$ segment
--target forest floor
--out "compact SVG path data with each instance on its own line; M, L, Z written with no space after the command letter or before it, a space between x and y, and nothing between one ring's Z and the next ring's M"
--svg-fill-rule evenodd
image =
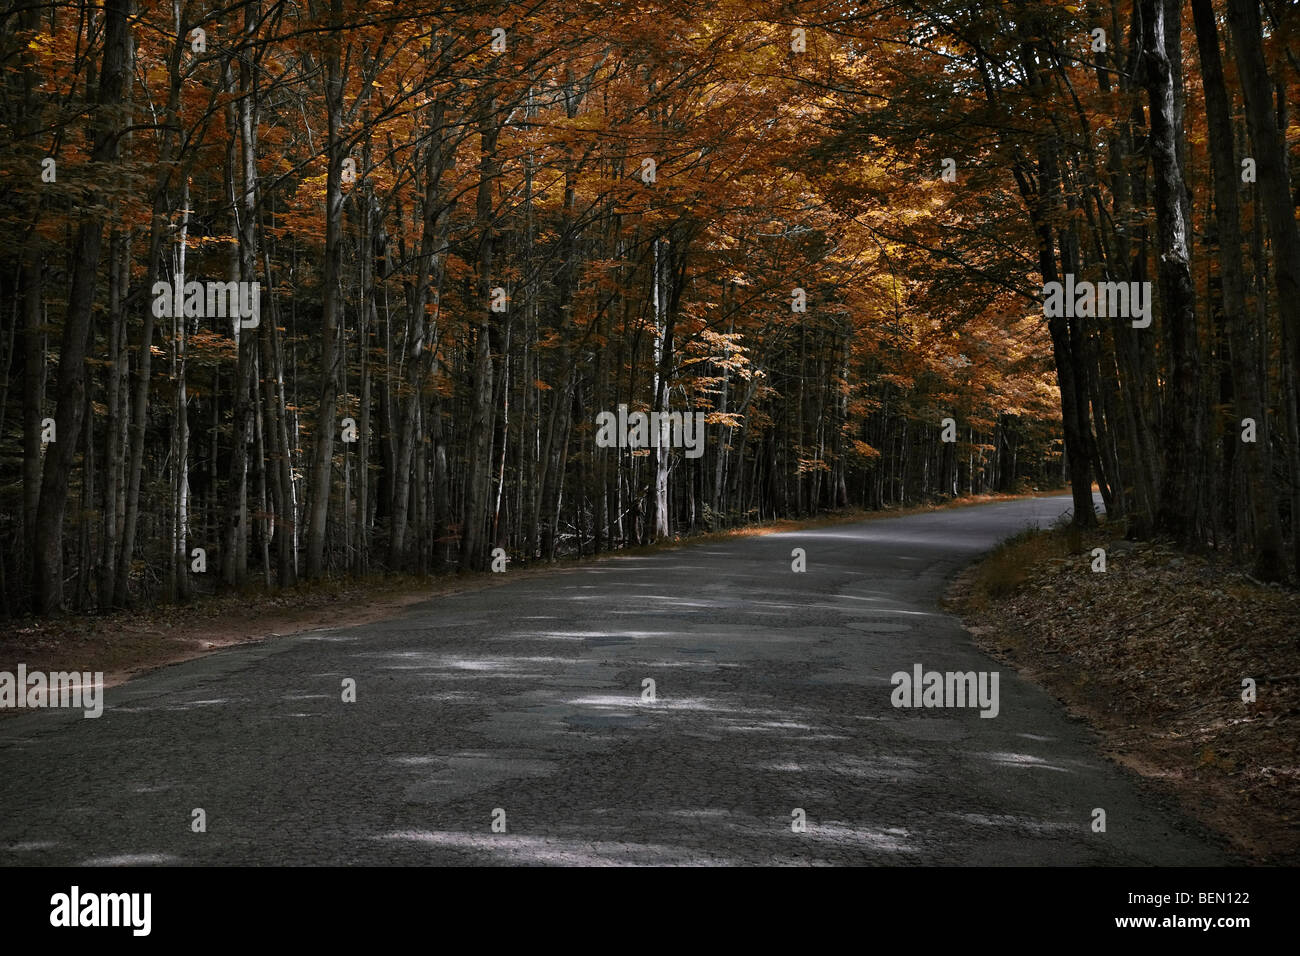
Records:
M0 670L14 672L21 661L29 671L60 671L103 672L106 688L157 668L192 659L229 646L259 642L314 630L364 625L402 612L405 608L439 596L498 586L521 575L534 575L596 559L588 556L510 568L507 573L420 575L375 574L367 578L337 577L273 593L251 586L241 593L196 596L187 604L168 604L134 610L0 621ZM848 510L805 520L787 520L751 525L725 531L676 537L651 545L606 552L600 556L643 554L693 543L892 517L1003 500L1061 494L1057 489L1025 495L981 495L964 497L941 503L868 511ZM15 708L0 709L0 717L24 713Z
M1170 791L1191 816L1226 836L1240 853L1263 864L1300 864L1300 597L1294 592L1260 584L1242 572L1158 542L1130 543L1105 526L1085 534L1063 528L1019 535L961 574L948 592L947 609L961 615L982 649L1049 691L1101 734L1106 755ZM1092 548L1106 549L1106 573L1093 572ZM1255 702L1243 701L1245 678L1255 680Z

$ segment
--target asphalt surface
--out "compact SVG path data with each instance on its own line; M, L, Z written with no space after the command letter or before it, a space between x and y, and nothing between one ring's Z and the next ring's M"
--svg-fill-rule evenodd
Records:
M645 556L621 556L432 600L380 625L322 631L225 650L109 689L102 718L84 719L80 711L46 710L0 720L0 864L885 864L1203 865L1229 862L1214 841L1098 752L1096 737L1049 696L980 652L937 603L951 575L1000 539L1033 523L1049 523L1069 507L1069 498L1048 497L692 546ZM999 714L985 719L977 708L897 708L890 675L916 666L943 672L999 672ZM806 551L806 573L791 571L793 548ZM344 679L356 681L356 702L343 702ZM1095 808L1106 811L1106 832L1093 832ZM194 832L195 808L205 811L206 832ZM645 679L654 680L655 701L644 699Z

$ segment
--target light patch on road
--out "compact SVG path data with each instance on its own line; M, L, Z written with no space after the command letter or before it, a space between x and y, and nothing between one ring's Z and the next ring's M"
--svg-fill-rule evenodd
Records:
M172 706L130 706L116 705L105 708L106 710L121 713L177 712L185 712L199 707L214 706L235 703L247 703L247 699L225 698L191 701Z
M78 866L97 866L104 867L161 865L181 862L180 857L165 853L139 853L137 854L123 854L90 858L79 863Z
M767 732L775 730L786 730L791 729L812 731L814 728L806 724L773 721L756 723L740 724L728 721L723 729L734 732Z
M759 765L760 769L779 772L785 772L802 773L806 769L801 765L796 763L789 762L785 763L772 763Z
M1027 754L1005 753L986 753L978 755L1002 765L1024 767L1037 767L1062 772L1071 772L1066 768L1057 766L1049 763L1042 758Z
M1037 833L1077 830L1077 824L1070 823L1037 821L1020 816L1007 814L991 815L972 813L954 813L947 815L971 824L1011 829L1020 832L1027 831Z
M643 700L638 696L603 695L576 698L566 702L573 706L584 706L604 709L633 710L644 707L667 710L686 710L710 712L720 712L730 709L722 707L714 702L703 698L660 698L652 702Z
M757 769L778 772L824 774L862 780L893 780L913 776L916 769L921 766L920 762L911 758L887 755L871 758L854 757L850 755L837 753L824 757L811 757L801 762L779 761L757 764Z
M57 841L22 841L10 845L4 848L6 852L34 852L49 849L58 845Z
M713 669L736 668L742 665L728 662L719 662L711 660L672 661L656 660L630 660L625 663L629 668L638 666L657 669L664 668L676 668L707 667Z
M658 602L663 606L676 608L685 607L710 609L720 606L715 602L704 603L685 601L680 600L678 595L648 594L639 596Z
M456 670L483 671L494 671L511 669L511 665L508 661L485 659L452 659L444 662L442 666Z
M608 638L642 640L657 638L679 638L680 634L673 632L626 630L620 631L586 633L580 636L587 639L602 638Z
M796 834L796 838L846 845L851 845L889 852L906 853L916 853L921 851L908 845L903 841L910 835L906 829L898 828L881 829L864 827L857 827L838 821L832 821L817 823L810 821L806 833Z
M507 676L531 676L522 673L529 665L542 664L554 664L571 665L579 662L571 658L550 656L473 657L410 651L404 651L381 655L366 655L393 658L407 663L387 664L382 670L413 670L482 672L501 673Z
M668 632L624 631L612 632L590 631L542 631L538 632L516 632L506 636L512 639L590 640L611 639L621 640L676 636Z
M605 865L624 866L654 864L661 865L695 865L718 866L737 865L737 861L683 848L651 844L605 841L584 842L507 834L475 834L452 831L426 831L404 830L382 835L377 839L410 842L436 847L481 851L504 855L515 861L559 865Z
M895 615L932 617L939 616L931 612L924 612L913 610L889 608L881 608L861 609L833 608L845 613L849 613L857 615ZM878 600L876 599L866 599L842 596L852 600Z

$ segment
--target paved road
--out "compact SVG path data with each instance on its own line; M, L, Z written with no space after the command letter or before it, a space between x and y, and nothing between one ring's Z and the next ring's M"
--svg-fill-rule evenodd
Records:
M0 864L517 864L1216 864L1226 859L1209 839L1098 755L1095 737L1048 696L976 650L959 624L935 606L950 575L1000 538L1061 514L1070 501L1050 497L696 546L647 556L624 556L427 602L383 624L313 633L220 652L110 689L102 718L50 710L0 721ZM999 714L990 720L974 709L894 708L890 676L920 663L927 671L999 671ZM1093 808L1106 810L1106 833L1091 831ZM790 570L795 547L806 549L806 573ZM206 811L206 833L192 832L193 808ZM356 703L342 702L343 679L356 680ZM806 814L806 832L792 829L796 807ZM642 700L646 678L655 680L656 701ZM497 809L504 810L506 832L492 832Z

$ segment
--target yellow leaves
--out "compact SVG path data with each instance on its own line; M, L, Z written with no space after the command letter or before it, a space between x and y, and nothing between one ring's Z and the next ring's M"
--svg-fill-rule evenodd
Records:
M219 235L201 236L187 235L186 242L186 248L194 250L215 249L238 244L237 237L230 235Z
M299 182L299 193L302 199L309 201L324 202L328 183L328 172L323 167L319 175L305 176Z
M705 413L705 423L712 425L721 425L733 429L742 427L744 423L744 417L738 413L713 411Z
M201 328L189 335L186 345L187 361L193 363L205 363L210 362L233 363L237 361L238 351L235 340L232 335L217 333Z
M860 440L855 439L851 441L850 450L852 455L863 461L870 461L881 457L881 452L869 444Z

